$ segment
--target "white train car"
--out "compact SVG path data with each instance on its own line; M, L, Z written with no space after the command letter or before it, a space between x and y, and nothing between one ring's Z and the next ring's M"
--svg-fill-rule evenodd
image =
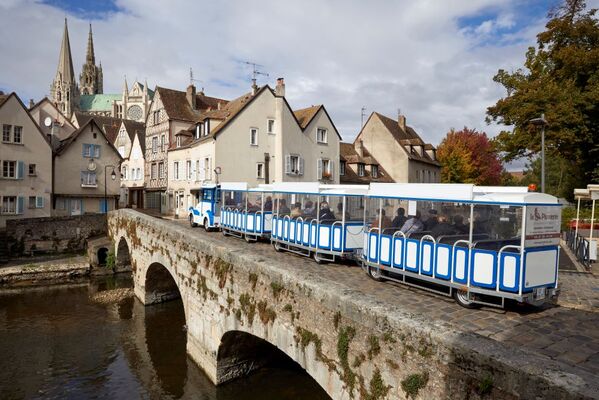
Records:
M191 226L194 227L201 225L208 231L212 229L218 228L220 220L220 212L218 205L220 198L220 189L218 184L207 183L196 189L192 189L191 192L194 197L195 202L195 206L189 207L188 214L188 218Z
M561 209L556 197L540 193L529 193L527 188L482 187L466 184L380 184L372 183L365 201L363 251L359 259L364 269L374 280L390 280L417 286L454 297L459 304L468 307L484 304L503 307L506 299L538 305L558 296L558 268Z
M256 187L250 187L244 182L225 182L220 185L221 197L220 211L221 219L221 229L224 236L230 235L242 238L249 242L256 241L261 238L269 238L272 227L273 208L272 195L271 190L269 185L260 185Z
M352 258L356 252L362 248L363 224L363 208L364 196L367 192L368 187L363 185L323 185L316 182L310 183L280 183L272 185L273 201L273 212L271 241L276 251L287 251L306 256L313 256L317 262L333 261L337 258Z

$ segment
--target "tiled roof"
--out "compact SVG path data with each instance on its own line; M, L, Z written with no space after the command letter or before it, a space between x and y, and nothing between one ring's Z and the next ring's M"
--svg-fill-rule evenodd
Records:
M112 111L112 106L114 101L122 100L122 94L95 94L93 95L80 95L79 108L82 111Z
M0 106L8 99L9 95L4 94L0 94Z
M80 133L84 131L89 124L93 124L97 126L107 140L108 144L121 159L122 159L118 150L114 147L113 140L111 141L108 136L101 128L94 118L89 120L83 125L81 125L79 129L76 130L70 135L65 139L60 142L56 149L56 154L59 155L63 153L79 135Z
M360 156L355 149L355 144L340 142L340 155L341 161L346 161L345 174L340 176L340 183L346 183L367 184L370 182L379 182L390 183L394 181L391 178L374 157L365 154L365 157ZM356 164L361 163L369 165L378 165L378 174L377 178L373 178L368 168L365 168L365 175L361 177L356 174L348 164Z
M139 136L139 140L141 149L143 154L145 154L145 124L140 122L125 119L121 121L125 126L125 128L130 138L132 145L136 134Z
M306 108L293 111L294 114L301 128L304 129L306 128L322 106L318 104L317 106L313 106Z
M227 100L206 96L202 93L196 94L196 110L192 110L191 106L187 100L186 92L166 88L158 87L156 89L160 94L160 99L169 118L183 121L194 122L201 120L201 111L214 110L218 110L220 104L221 108L229 102Z
M435 150L433 145L425 143L412 127L406 125L404 130L396 120L387 117L379 113L375 112L372 114L376 115L383 124L396 140L404 149L410 159L440 166L438 161L434 160L427 154L425 150ZM424 146L422 155L415 147L418 146Z
M74 114L78 124L81 127L87 124L92 118L96 123L104 132L106 136L111 143L114 143L120 129L121 123L126 120L118 118L103 116L93 115L77 111Z

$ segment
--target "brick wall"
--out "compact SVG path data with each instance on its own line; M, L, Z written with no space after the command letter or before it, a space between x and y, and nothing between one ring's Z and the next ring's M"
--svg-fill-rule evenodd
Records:
M85 250L88 238L101 235L106 235L107 229L106 215L100 214L89 214L80 216L56 217L21 219L7 220L6 231L10 257L48 253L76 252Z

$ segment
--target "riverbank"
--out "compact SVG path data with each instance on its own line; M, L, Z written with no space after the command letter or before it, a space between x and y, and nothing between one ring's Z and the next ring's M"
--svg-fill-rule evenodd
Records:
M16 265L11 265L0 268L0 288L59 284L76 281L87 278L91 276L97 276L112 275L118 273L131 271L130 266L117 267L113 268L101 267L93 268L90 264L89 259L85 256L72 256L68 257L27 263L25 259L23 263Z

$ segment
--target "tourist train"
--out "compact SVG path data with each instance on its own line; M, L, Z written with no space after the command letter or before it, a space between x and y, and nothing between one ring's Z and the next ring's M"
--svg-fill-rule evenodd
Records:
M558 297L558 269L561 208L555 196L527 191L527 187L487 187L468 184L416 184L372 183L368 185L331 185L316 183L277 183L252 187L244 182L226 182L219 185L207 184L195 192L197 206L189 208L189 220L192 226L202 225L207 230L220 229L224 235L232 235L249 241L269 240L276 251L286 251L312 258L319 263L345 259L357 262L370 277L378 281L389 280L453 297L463 307L474 307L482 304L503 307L507 299L522 303L540 305Z

